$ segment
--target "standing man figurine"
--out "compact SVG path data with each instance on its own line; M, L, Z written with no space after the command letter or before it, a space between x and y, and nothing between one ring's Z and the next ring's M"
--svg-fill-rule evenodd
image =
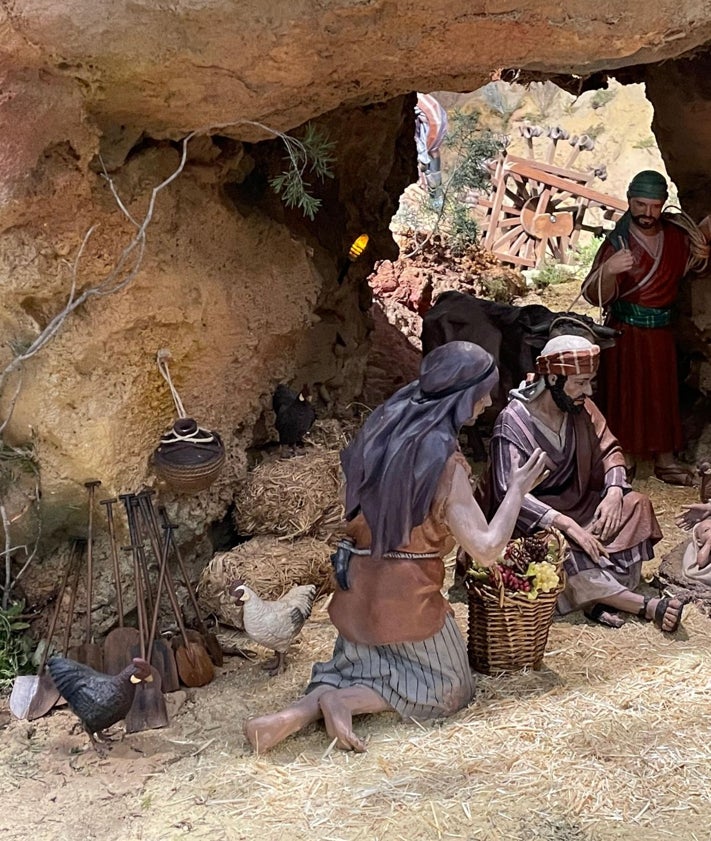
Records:
M709 216L698 227L685 214L662 212L669 191L666 179L657 171L647 170L638 173L631 181L627 193L629 208L603 243L583 284L583 295L589 303L606 308L606 324L624 332L615 346L603 352L601 370L601 405L610 427L624 448L629 478L634 477L634 457L654 459L656 477L670 484L693 485L693 473L675 460L675 453L684 445L679 411L676 351L671 321L680 281L688 271L703 269L708 258Z

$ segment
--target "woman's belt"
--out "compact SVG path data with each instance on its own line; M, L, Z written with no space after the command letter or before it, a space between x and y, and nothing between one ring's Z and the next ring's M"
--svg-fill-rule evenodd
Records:
M331 556L331 560L338 585L343 590L349 590L348 573L351 555L366 556L372 555L370 549L357 549L352 541L344 539L337 542L336 552ZM414 560L440 558L442 554L438 552L416 553L393 550L386 553L381 557L389 559L410 559Z
M666 308L648 307L622 300L616 300L611 307L611 313L617 320L635 327L648 328L668 327L672 319L672 308Z

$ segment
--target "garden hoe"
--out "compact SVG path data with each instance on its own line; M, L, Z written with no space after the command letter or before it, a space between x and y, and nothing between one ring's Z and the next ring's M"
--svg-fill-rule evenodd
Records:
M169 524L165 526L165 539L161 564L161 579L165 578L168 594L176 621L182 638L183 645L179 645L175 651L175 659L181 681L188 687L199 687L210 683L214 677L214 669L212 661L202 644L192 641L188 638L176 594L171 572L168 566L167 558L171 543L171 533L174 526Z
M154 640L152 648L151 663L161 672L162 689L164 693L177 691L180 687L180 682L174 654L172 649L165 640L159 637L154 632ZM131 504L131 513L133 534L140 545L138 553L138 561L142 565L145 580L148 576L146 557L143 548L143 540L148 538L155 556L156 563L160 569L162 549L154 543L150 530L142 527L141 521L137 515L141 513L137 498L132 495ZM149 604L149 611L151 616L157 616L160 608L160 600L161 588L156 590L155 597L152 601L153 607ZM134 646L133 656L138 656Z
M208 630L201 616L195 592L190 582L187 569L175 539L174 529L168 529L171 545L177 559L183 579L183 584L191 601L195 614L195 622L202 637L201 643L208 653L213 663L218 666L223 666L223 652L216 635ZM151 490L144 490L137 495L144 517L156 539L160 541L160 530L155 509L152 502L152 496L155 492ZM169 521L166 510L162 505L158 510L163 528L169 526ZM193 635L190 641L197 642L197 636Z
M223 666L223 651L216 635L207 629L200 612L195 591L190 582L187 570L172 529L170 535L172 547L179 565L184 585L187 591L195 613L195 619L198 629L202 636L209 655L215 665ZM160 507L159 512L164 526L169 522L165 508Z

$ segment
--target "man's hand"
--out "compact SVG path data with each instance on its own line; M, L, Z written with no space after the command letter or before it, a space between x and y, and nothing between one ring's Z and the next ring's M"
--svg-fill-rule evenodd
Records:
M599 561L600 557L609 557L609 554L600 540L595 536L580 526L570 518L564 515L559 515L553 520L553 525L565 534L568 539L576 543L590 558L596 565Z
M522 464L523 458L522 456L517 467L512 467L509 479L509 488L514 487L519 488L523 496L529 493L549 472L546 463L547 457L544 451L537 447L526 462Z
M627 248L623 247L616 252L603 263L603 273L608 276L616 276L632 269L635 263L635 259L631 251Z
M622 520L623 494L621 487L613 486L608 489L606 494L598 506L595 512L591 529L592 534L596 535L604 543L614 536L619 530Z
M711 503L695 503L683 507L681 512L675 517L675 524L679 527L685 530L689 530L695 525L711 515Z

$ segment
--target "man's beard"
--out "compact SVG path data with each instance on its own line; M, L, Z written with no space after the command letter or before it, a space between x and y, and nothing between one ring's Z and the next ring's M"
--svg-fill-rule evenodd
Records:
M652 230L659 226L659 221L649 216L640 215L638 216L632 216L632 222L640 228L646 230Z
M546 377L546 386L550 391L553 401L560 410L566 413L576 415L581 413L584 407L584 401L577 403L568 395L564 392L564 388L567 377L560 375L552 385Z

